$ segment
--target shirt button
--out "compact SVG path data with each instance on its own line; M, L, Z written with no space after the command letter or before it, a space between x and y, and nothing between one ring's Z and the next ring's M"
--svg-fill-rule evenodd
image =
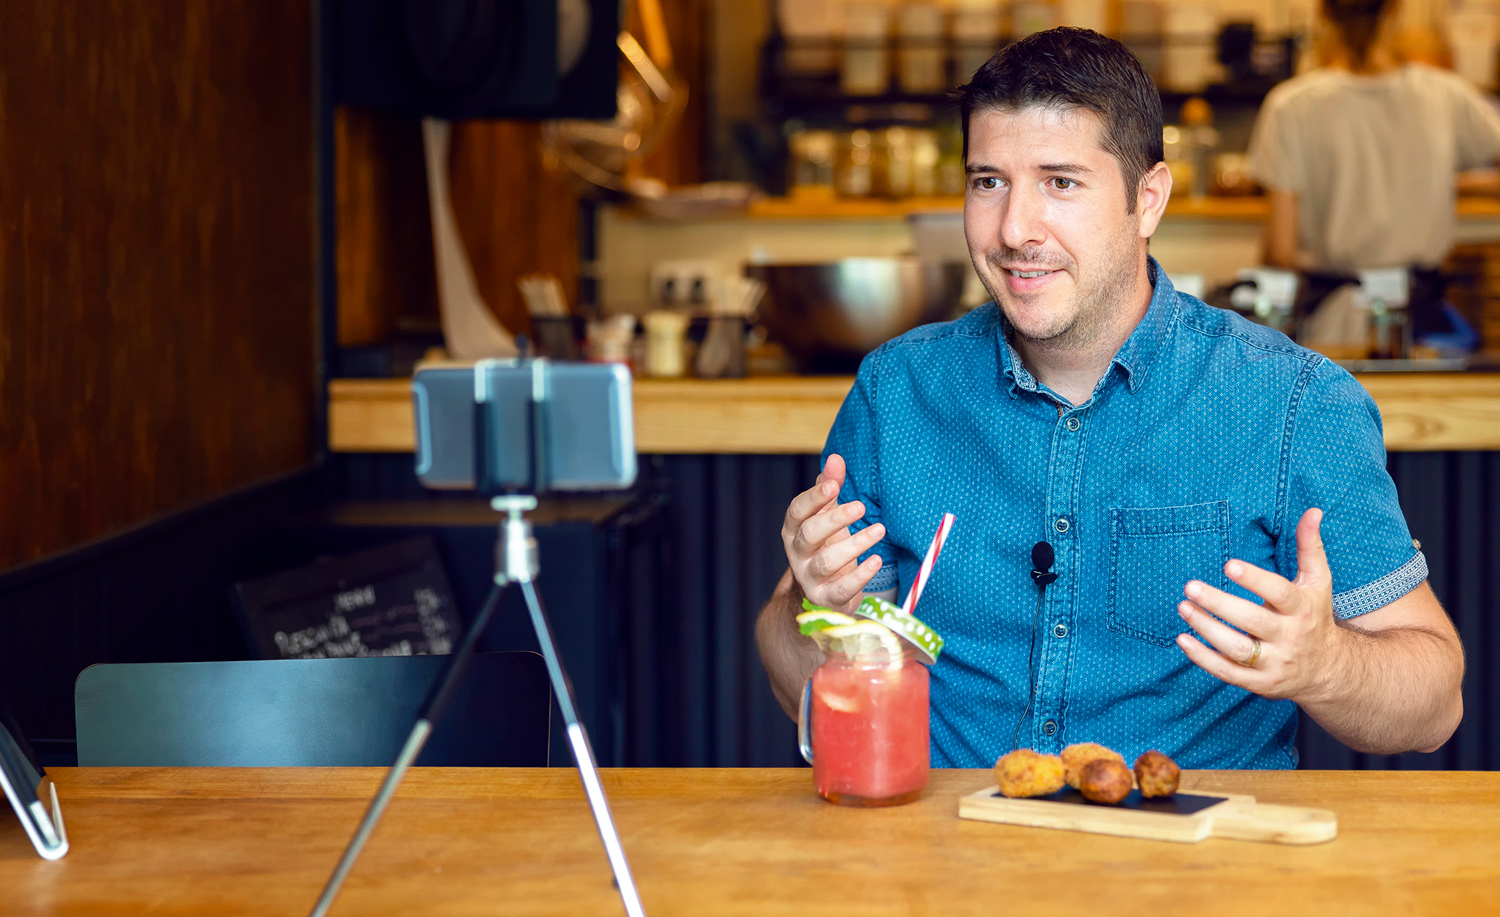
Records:
M1053 721L1048 720L1043 725L1042 730L1045 735L1050 737L1058 731L1058 725Z
M1068 632L1066 625L1059 623L1054 627L1053 632L1056 637L1063 638L1067 636Z
M1067 419L1066 426L1069 431L1076 432L1080 426L1079 420L1075 417L1071 417Z
M1070 526L1069 520L1065 517L1060 517L1054 521L1054 529L1059 533L1063 533L1067 532Z

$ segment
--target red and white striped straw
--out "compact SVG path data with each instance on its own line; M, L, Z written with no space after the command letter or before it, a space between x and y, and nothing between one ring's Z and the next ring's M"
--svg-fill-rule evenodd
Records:
M944 513L928 551L922 561L915 581L902 608L902 614L912 615L933 567L955 520L953 513Z

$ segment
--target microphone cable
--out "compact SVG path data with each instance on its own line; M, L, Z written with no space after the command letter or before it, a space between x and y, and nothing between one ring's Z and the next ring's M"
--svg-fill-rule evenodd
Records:
M1014 730L1012 750L1019 748L1019 733L1032 707L1036 689L1034 668L1035 639L1043 607L1046 587L1058 578L1058 573L1050 571L1055 559L1054 549L1047 541L1040 541L1032 549L1033 570L1029 573L1038 586L1037 601L1028 647L1028 689L1027 702Z
M1013 738L1012 751L1019 747L1019 732L1030 711L1034 697L1035 687L1035 679L1033 673L1035 637L1043 605L1045 586L1039 587L1036 607L1028 650L1028 693L1027 702L1020 717L1017 722Z

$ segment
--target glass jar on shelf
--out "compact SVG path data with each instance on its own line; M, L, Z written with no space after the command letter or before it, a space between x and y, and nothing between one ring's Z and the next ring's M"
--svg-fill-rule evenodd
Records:
M911 193L915 197L931 197L939 193L939 165L941 158L941 145L938 131L930 129L921 128L912 130L912 169Z
M943 41L944 9L935 2L907 2L898 7L897 24L898 46L898 74L901 91L911 94L928 94L942 92L946 87L945 60Z
M955 76L958 82L965 83L971 79L974 72L988 60L999 48L1004 27L1005 11L999 0L961 0L953 12L951 31L955 50Z
M963 156L962 136L956 119L938 130L939 144L939 158L937 166L937 194L947 196L963 196L966 190L966 177Z
M834 177L836 191L840 196L860 198L872 196L874 189L874 180L877 169L874 133L869 130L860 128L841 135Z
M841 89L847 95L880 95L887 91L890 81L890 64L887 44L890 30L890 5L879 0L852 0L844 6L844 49L841 73Z
M831 130L804 130L791 135L788 141L790 164L788 180L789 196L801 198L813 198L830 197L834 194L835 161L838 148L838 136Z
M883 163L884 167L877 174L874 193L887 198L909 198L913 192L913 165L914 153L913 132L909 127L893 126L880 131L876 138L877 148L883 148L884 155L875 157L877 163Z

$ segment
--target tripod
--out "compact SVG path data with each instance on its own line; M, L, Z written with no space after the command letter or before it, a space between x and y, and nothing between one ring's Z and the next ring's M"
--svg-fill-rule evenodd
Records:
M645 917L609 810L585 728L577 713L572 687L559 657L548 620L533 581L539 570L537 547L531 524L523 515L538 506L535 495L506 495L492 498L492 508L507 515L499 527L494 583L483 606L429 694L413 728L314 907L312 917L324 916L408 768L417 758L452 695L507 585L515 582L522 591L566 728L568 740L621 896L629 917Z

